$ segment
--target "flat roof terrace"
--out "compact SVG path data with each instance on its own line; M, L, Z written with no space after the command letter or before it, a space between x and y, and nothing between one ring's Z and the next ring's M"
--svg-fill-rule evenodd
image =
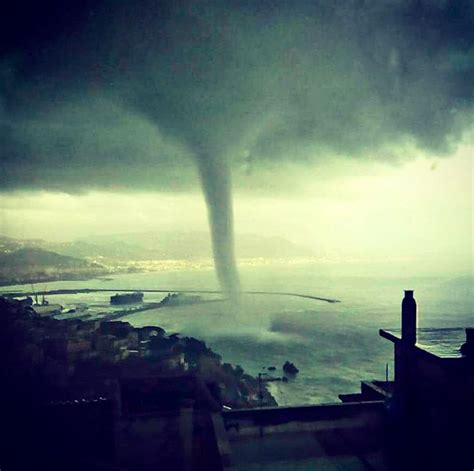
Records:
M466 332L465 328L417 328L417 347L440 358L462 358L460 350L461 345L466 341ZM382 329L379 332L381 336L395 343L401 342L401 329L392 329L388 330Z
M273 470L277 471L290 470L300 471L317 469L330 471L353 470L388 470L384 449L383 416L383 403L380 401L345 404L334 404L230 411L222 413L229 447L229 466L225 469L244 470Z

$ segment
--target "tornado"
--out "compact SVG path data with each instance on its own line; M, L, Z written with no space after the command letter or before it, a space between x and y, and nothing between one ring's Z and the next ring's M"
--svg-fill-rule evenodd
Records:
M234 237L232 191L231 172L227 161L207 153L199 153L197 159L198 167L202 188L207 206L215 269L221 289L227 297L235 301L238 300L241 290L235 255Z
M438 1L335 2L330 0L281 2L279 9L272 2L171 0L134 2L101 0L86 2L53 2L43 9L17 9L16 18L8 17L7 44L0 52L0 163L0 189L62 191L75 194L95 190L179 191L194 188L195 179L185 171L175 174L192 159L198 170L207 206L217 278L224 293L235 298L241 290L234 252L231 174L231 156L251 155L253 172L274 170L278 178L286 173L283 163L305 165L340 158L404 162L407 148L414 157L420 151L436 158L452 154L472 134L474 103L470 79L474 30L472 2ZM24 25L48 24L51 28L17 28Z

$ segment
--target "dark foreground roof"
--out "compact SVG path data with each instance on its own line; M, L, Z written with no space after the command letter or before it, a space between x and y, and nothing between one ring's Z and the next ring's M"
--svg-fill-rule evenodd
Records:
M416 346L425 351L441 358L459 358L462 356L460 352L460 347L466 340L466 332L465 328L417 328L417 341ZM382 329L379 331L381 336L395 343L401 341L401 331L397 329L386 330Z

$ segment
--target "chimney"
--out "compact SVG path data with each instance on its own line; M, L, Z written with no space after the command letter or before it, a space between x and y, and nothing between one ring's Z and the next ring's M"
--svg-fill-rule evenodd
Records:
M464 356L474 357L474 328L470 327L472 328L466 328L466 341L461 347L461 354Z
M416 343L417 308L416 302L413 296L414 290L404 290L405 295L402 301L402 317L401 321L402 327L402 341L407 345L415 345Z
M473 345L474 347L474 328L472 327L470 328L466 328L466 343L469 345Z

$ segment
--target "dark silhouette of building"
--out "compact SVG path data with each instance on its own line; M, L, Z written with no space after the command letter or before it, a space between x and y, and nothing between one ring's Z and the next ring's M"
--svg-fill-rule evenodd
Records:
M417 329L416 303L412 291L406 291L402 302L401 335L381 329L379 334L395 344L395 381L361 381L361 393L340 395L341 404L237 410L222 412L227 433L229 461L237 465L237 469L245 469L258 464L260 469L293 469L298 466L316 469L417 470L442 470L471 471L474 467L474 362L472 356L473 328L466 329L466 340L461 349L463 329L442 329L436 337L436 329ZM444 349L431 339L442 336ZM423 343L417 344L417 335Z
M425 469L451 469L471 471L474 467L474 445L472 432L474 428L474 362L469 355L463 355L461 350L468 351L472 348L472 328L466 329L466 342L461 349L461 329L443 329L443 342L454 346L442 351L427 340L417 345L413 330L413 319L409 319L411 325L402 324L401 335L380 329L380 335L394 343L395 367L395 386L393 395L388 405L388 410L395 456L406 466L414 461L417 466L430 466ZM426 332L422 329L418 329L419 336Z
M103 381L101 396L42 403L39 399L31 403L26 400L35 383L30 379L22 385L21 394L9 388L2 405L9 435L0 448L0 468L7 471L38 469L83 471L107 470L126 471L170 470L325 469L366 470L435 470L472 471L474 464L473 428L474 420L474 362L472 354L473 328L467 328L465 344L462 329L444 329L442 333L444 348L440 349L433 329L416 329L416 303L411 292L407 291L402 306L401 332L380 330L380 335L394 343L395 365L395 381L362 381L360 393L340 395L341 403L279 407L269 407L222 410L217 385L205 382L200 374L181 372L169 376L130 377ZM128 336L128 326L116 323L103 328L117 330ZM10 388L20 383L9 382ZM8 342L11 333L3 339Z

